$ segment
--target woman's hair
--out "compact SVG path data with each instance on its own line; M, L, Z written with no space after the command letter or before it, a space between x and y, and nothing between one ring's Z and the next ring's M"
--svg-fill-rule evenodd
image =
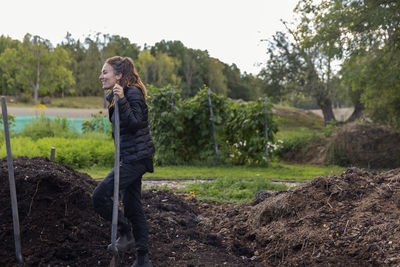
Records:
M123 87L125 86L129 88L135 86L140 88L145 98L148 98L147 90L144 84L141 80L138 73L133 61L130 57L126 57L114 56L115 57L108 58L105 63L110 64L113 69L115 75L122 74L122 78L119 80L119 84Z

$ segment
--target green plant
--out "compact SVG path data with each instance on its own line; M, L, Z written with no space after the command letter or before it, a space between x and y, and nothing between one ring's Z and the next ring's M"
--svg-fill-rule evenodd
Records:
M18 134L20 136L29 137L35 140L42 138L49 137L78 137L78 132L74 131L67 119L68 118L58 116L53 119L47 117L43 114L42 114L32 119L31 124L27 124L23 130Z
M317 136L313 134L300 134L298 135L292 136L292 137L282 141L278 147L277 146L276 155L279 157L283 157L283 155L289 152L295 153L298 152L306 146L312 140Z
M35 140L29 137L23 137L21 136L11 139L12 147L12 153L14 157L25 156L30 158L35 157L49 157L51 147L56 147L55 161L66 164L74 168L89 168L95 166L99 166L112 168L114 161L114 145L111 139L106 140L94 139L69 138L55 137L48 137ZM6 156L5 146L2 146L0 152L1 158Z
M12 131L15 126L15 116L11 114L8 114L8 120L9 130ZM3 122L3 116L0 116L0 126L2 129L0 130L4 131Z
M213 112L213 124L210 118L210 107L207 87L202 88L193 98L182 99L179 89L172 94L172 89L167 87L162 89L151 88L151 97L149 101L150 112L149 117L152 133L157 151L155 157L156 163L162 165L181 164L210 165L231 163L238 164L259 164L265 161L265 149L267 142L273 143L274 138L277 128L270 106L268 106L268 117L265 113L264 102L260 100L247 102L243 104L238 104L212 92L210 94ZM267 139L265 136L265 125L267 121L269 130ZM217 144L219 153L217 157L215 150L215 141ZM214 128L216 140L214 138Z
M100 111L100 112L95 114L91 114L91 116L90 120L85 120L83 124L82 125L82 132L84 133L93 132L106 133L111 135L112 127L112 126L107 116L105 115Z
M327 123L327 124L323 129L322 127L322 132L325 137L330 137L332 134L337 125L337 121L333 120L332 120Z

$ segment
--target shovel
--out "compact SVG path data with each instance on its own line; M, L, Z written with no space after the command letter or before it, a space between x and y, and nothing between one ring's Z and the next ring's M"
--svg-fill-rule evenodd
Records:
M119 97L116 93L115 98L114 111L115 127L114 131L115 153L114 178L114 184L113 207L112 221L111 242L111 249L113 256L110 263L110 267L115 267L118 261L118 250L116 246L116 241L118 218L119 191L120 165L120 123L118 101Z
M11 151L9 130L7 109L6 104L6 100L4 96L1 96L2 113L3 117L4 129L6 145L7 157L8 169L9 177L10 193L12 210L13 222L14 237L16 257L19 263L23 263L23 258L21 252L20 227L19 222L18 209L16 193L15 181L14 174L13 161Z

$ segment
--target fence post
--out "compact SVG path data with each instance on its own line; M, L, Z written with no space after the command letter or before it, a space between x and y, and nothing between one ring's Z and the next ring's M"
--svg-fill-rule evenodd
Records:
M268 99L269 98L265 97L265 101L264 105L265 111L265 119L266 117L265 124L265 132L266 144L265 148L266 154L266 166L268 166Z
M8 116L6 104L6 100L4 96L1 96L1 101L3 120L6 148L7 158L7 162L9 178L9 182L11 203L13 221L14 239L15 251L17 259L20 264L24 262L21 252L21 240L20 229L18 208L16 190L14 171L12 154L11 149L9 129L8 120Z
M50 159L51 161L55 161L55 147L51 147L51 152Z
M210 111L210 119L212 123L213 137L214 137L215 151L217 159L218 160L219 153L218 150L218 145L216 137L216 132L214 123L213 114L212 104L211 100L210 89L208 89L208 96Z

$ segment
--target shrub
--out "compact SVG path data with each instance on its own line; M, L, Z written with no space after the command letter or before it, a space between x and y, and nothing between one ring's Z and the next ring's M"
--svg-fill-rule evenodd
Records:
M268 110L268 116L265 115L264 101L251 101L241 104L229 100L225 97L211 92L210 96L212 104L214 125L219 153L216 157L213 126L210 116L210 109L208 93L208 88L204 87L193 98L182 99L179 89L173 95L171 88L156 89L152 87L149 102L150 110L149 114L150 124L156 148L155 160L157 164L163 165L180 164L184 163L210 165L229 163L240 164L258 164L265 161L265 147L268 142L273 143L274 136L277 131L277 126L273 119L273 114L269 105ZM265 137L265 124L267 120L269 131L268 138ZM170 105L173 99L174 106Z
M112 168L114 164L114 145L111 139L105 140L97 139L80 139L70 138L48 137L35 140L29 137L20 137L12 138L11 143L12 153L14 157L25 156L30 158L35 157L50 157L51 146L56 148L55 159L56 161L70 166L74 168L88 168L95 165L106 166ZM6 156L5 146L2 146L0 152L1 158Z
M95 114L91 114L91 116L90 120L86 120L82 125L82 132L85 133L92 132L105 133L111 135L112 129L112 125L109 120L109 118L100 111L100 112Z
M31 124L27 124L23 130L18 134L20 136L29 137L35 140L42 138L49 137L77 137L79 134L75 131L73 129L68 121L66 117L62 117L58 116L54 119L47 117L43 114L42 114L32 119Z
M313 134L301 134L292 137L288 139L282 141L278 147L277 146L276 154L278 157L283 158L285 154L291 152L291 153L295 153L300 151L310 143L316 136Z

